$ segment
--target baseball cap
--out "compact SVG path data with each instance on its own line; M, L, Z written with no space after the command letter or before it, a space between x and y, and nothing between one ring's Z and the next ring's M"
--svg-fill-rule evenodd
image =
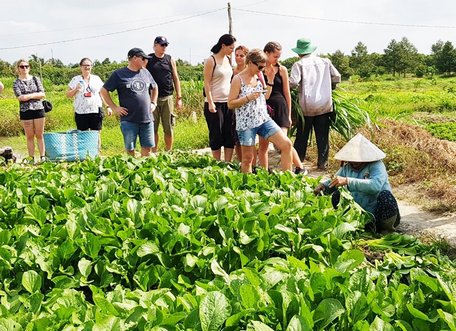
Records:
M165 38L167 37L161 36L157 36L155 39L154 44L158 44L157 43L161 45L168 45L169 43L167 39Z
M148 59L152 58L144 52L141 48L132 48L128 53L128 58L130 58L134 56L141 57Z

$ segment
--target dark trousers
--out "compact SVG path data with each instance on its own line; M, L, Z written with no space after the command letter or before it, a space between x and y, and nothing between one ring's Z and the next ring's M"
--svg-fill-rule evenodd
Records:
M316 139L318 154L317 167L322 168L327 166L329 151L329 140L330 118L331 112L316 116L304 116L304 124L300 120L297 125L296 138L294 143L294 147L298 154L301 161L304 161L305 157L309 138L312 128L314 129Z
M207 102L205 102L204 107L204 114L208 128L209 132L209 145L212 150L218 150L222 147L229 148L234 148L234 140L232 132L233 120L234 115L234 111L228 109L227 103L220 103L216 102L215 104L217 112L213 113L209 111L209 107Z

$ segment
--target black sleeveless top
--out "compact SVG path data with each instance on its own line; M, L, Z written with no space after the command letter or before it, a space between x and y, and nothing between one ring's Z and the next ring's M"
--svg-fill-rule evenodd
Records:
M267 103L273 110L273 114L271 114L271 118L281 127L290 128L291 124L288 118L288 108L286 100L283 93L283 83L282 78L280 74L280 67L277 63L278 70L274 77L273 85L270 97L268 98ZM266 74L264 77L267 84L268 82Z
M163 58L159 58L153 53L148 55L153 57L148 61L146 68L152 75L154 79L158 86L159 97L165 97L173 94L174 90L173 77L171 60L171 56L165 53Z

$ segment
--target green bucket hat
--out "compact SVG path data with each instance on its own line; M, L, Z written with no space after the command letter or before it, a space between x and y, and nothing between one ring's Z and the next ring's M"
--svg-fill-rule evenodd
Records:
M291 48L293 49L291 50L300 55L303 55L313 53L317 47L313 45L312 44L310 40L311 39L303 38L302 38L297 40L297 44L296 48Z

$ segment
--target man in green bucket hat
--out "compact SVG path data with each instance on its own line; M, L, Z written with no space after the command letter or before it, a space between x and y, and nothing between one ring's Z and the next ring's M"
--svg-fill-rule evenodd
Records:
M305 158L308 141L312 128L314 129L317 145L318 154L317 167L322 170L326 171L329 153L329 139L330 115L333 110L332 97L332 91L341 80L341 75L333 65L329 59L320 57L313 54L317 47L313 45L310 39L302 38L297 40L296 48L291 49L300 56L300 60L293 64L290 76L290 88L299 87L299 101L304 117L304 122L298 121L296 136L294 146L302 162Z

